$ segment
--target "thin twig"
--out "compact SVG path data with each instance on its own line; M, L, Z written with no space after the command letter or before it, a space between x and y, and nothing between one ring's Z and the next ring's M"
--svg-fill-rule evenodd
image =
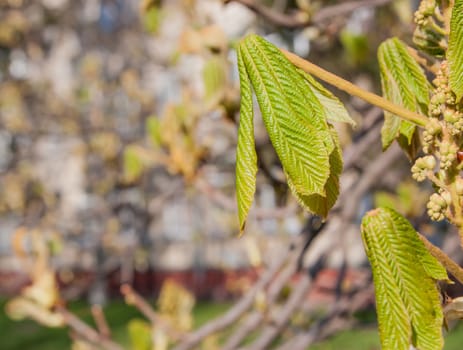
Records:
M332 73L327 71L312 63L303 59L298 56L283 49L280 49L289 61L306 72L313 75L322 80L349 94L360 98L376 106L396 115L417 125L424 127L428 123L428 118L415 112L413 112L389 101L382 97L368 91L364 90L348 81L343 79Z
M439 248L431 243L428 239L419 233L419 237L431 255L437 259L459 282L463 284L463 269L456 263L445 253Z
M355 323L344 317L340 320L340 316L344 314L351 314L360 309L364 306L365 302L374 295L374 289L371 283L367 286L363 286L354 294L350 297L340 300L333 305L330 312L324 317L320 319L306 332L302 332L289 340L277 348L277 350L304 350L309 348L314 342L322 340L339 331L341 321L344 330L348 326L352 327Z
M147 301L140 295L128 284L123 284L120 289L122 294L125 296L127 304L134 305L150 322L153 326L157 326L161 328L169 335L172 340L179 340L186 335L182 332L178 331L172 324L156 313Z
M287 260L287 254L283 254L273 261L273 263L262 275L250 290L229 310L223 315L209 322L197 330L190 334L179 344L173 350L186 350L191 349L198 345L205 337L222 330L236 322L243 314L251 308L254 303L256 297L273 279L279 270L280 270ZM300 241L301 237L297 237L292 245L298 247L302 244Z
M270 306L275 303L281 291L285 286L297 270L298 261L301 254L301 250L294 250L286 260L288 261L286 266L275 278L270 285L266 294L265 303ZM265 313L260 311L255 311L247 316L247 317L226 341L221 350L232 350L237 348L245 338L249 334L261 324L265 316Z
M265 6L253 0L225 0L224 3L236 2L245 6L266 20L278 26L293 29L306 27L312 25L317 25L335 16L345 16L359 8L364 7L374 7L383 5L392 1L390 0L366 0L354 1L338 4L320 9L311 17L307 14L304 16L300 16L301 12L294 15L285 14Z
M280 333L288 323L291 316L301 303L304 298L307 294L307 292L311 284L311 280L308 274L303 274L282 309L278 314L277 318L273 319L273 321L264 328L260 336L249 347L242 349L255 350L262 350L267 349L270 344Z
M81 320L72 313L62 306L57 306L56 310L64 319L66 324L75 332L80 335L86 340L107 350L123 350L123 348L118 344L99 333Z
M101 306L99 305L92 305L91 310L92 315L94 319L99 332L101 335L107 338L110 338L111 334L111 332L104 314Z

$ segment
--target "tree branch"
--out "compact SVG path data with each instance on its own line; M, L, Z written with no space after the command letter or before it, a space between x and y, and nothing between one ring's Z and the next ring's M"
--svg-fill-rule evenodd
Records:
M271 266L265 271L257 282L234 306L223 315L209 322L194 332L187 335L182 342L175 347L174 350L188 350L193 348L199 344L205 337L224 329L237 321L245 312L251 308L254 303L257 294L269 284L277 273L285 263L288 255L284 254L274 261L272 266ZM297 237L297 238L292 246L298 247L302 244L300 242L301 237Z
M146 300L141 296L128 284L121 285L121 292L124 296L128 305L133 305L149 320L152 325L157 326L163 329L170 336L172 340L178 340L186 336L184 333L180 332L169 322L156 313Z
M318 25L324 21L332 18L335 16L345 16L349 13L354 11L359 8L364 7L374 7L383 5L388 3L392 0L366 0L354 1L338 4L320 9L311 17L307 13L302 13L306 16L301 16L301 13L293 15L283 14L261 4L253 0L225 0L224 3L236 2L245 6L266 20L278 26L279 26L291 29L302 28L312 25Z
M382 97L368 91L364 90L348 81L341 78L333 73L329 72L314 64L301 58L298 56L283 49L280 49L286 58L296 66L308 73L313 75L320 79L349 94L360 98L380 108L398 116L419 126L424 127L428 122L428 118L415 112L413 112L398 105L394 104Z
M463 283L463 269L449 257L449 256L436 246L431 243L427 238L420 234L417 234L425 246L432 256L436 258L462 285Z
M56 311L61 314L64 319L66 324L74 331L81 336L86 340L107 350L124 350L121 346L96 331L81 320L72 313L65 308L61 306L57 306Z

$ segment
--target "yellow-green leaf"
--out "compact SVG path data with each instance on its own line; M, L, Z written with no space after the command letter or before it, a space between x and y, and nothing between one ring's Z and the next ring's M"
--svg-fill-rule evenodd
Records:
M240 79L240 91L241 95L240 118L238 137L236 161L236 185L239 221L241 233L244 229L249 210L253 201L256 185L257 161L257 157L255 149L254 136L253 113L253 106L251 85L244 65L242 56L238 51L238 64Z
M421 113L426 115L429 102L429 85L423 72L419 65L409 53L405 44L397 38L391 38L382 43L378 50L378 59L380 67L382 91L385 98L394 103L404 107L412 111ZM415 125L407 121L402 120L397 116L385 111L385 121L382 131L382 139L383 149L387 149L393 141L401 136L404 138L400 143L411 156L414 149L414 136L417 131Z
M448 49L446 53L449 67L449 82L451 90L455 93L457 101L460 101L463 95L463 0L455 0L450 21L450 27Z
M303 71L298 69L299 73L306 79L311 89L320 102L325 111L326 117L328 120L336 122L342 122L351 124L354 128L356 126L356 122L351 118L342 102L321 84L310 75Z
M333 141L333 147L330 156L330 170L331 168L330 176L325 185L325 197L318 194L304 195L299 193L292 184L290 180L288 180L288 184L292 192L302 207L311 212L326 218L330 209L332 208L336 201L339 194L339 178L341 174L343 164L341 151L336 133L333 129L328 137Z
M273 45L255 35L249 35L239 43L237 52L241 92L241 110L237 152L237 165L236 172L237 196L240 227L242 232L254 196L257 167L253 130L253 120L252 89L254 90L262 114L263 120L273 146L281 162L292 192L303 207L313 213L326 217L330 208L334 205L339 193L339 176L342 170L341 150L334 129L327 123L327 119L353 123L341 102L310 76L300 71Z
M307 195L316 194L325 195L324 188L330 174L329 163L329 154L326 149L321 131L326 131L328 127L322 106L310 89L305 81L298 73L296 69L281 53L277 48L259 37L252 35L245 38L240 44L239 52L245 64L247 72L255 92L270 139L290 180L298 192Z
M441 308L439 291L436 283L437 279L448 280L445 270L435 258L431 256L409 222L394 210L387 208L379 208L366 214L362 222L362 236L367 255L373 272L380 337L383 350L408 350L411 345L421 350L433 350L442 349L443 345L442 329L443 319L443 313Z

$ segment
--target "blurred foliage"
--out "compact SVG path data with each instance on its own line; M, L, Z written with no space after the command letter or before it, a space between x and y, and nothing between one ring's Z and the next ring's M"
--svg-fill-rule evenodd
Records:
M417 218L423 214L422 207L427 203L431 191L423 188L415 182L407 181L399 184L395 193L379 191L374 194L375 207L384 207L393 208L403 215L409 218Z

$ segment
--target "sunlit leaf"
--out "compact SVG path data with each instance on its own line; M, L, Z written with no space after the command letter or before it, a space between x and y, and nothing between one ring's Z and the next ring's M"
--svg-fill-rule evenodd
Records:
M383 350L408 350L411 344L421 350L431 350L442 349L443 341L441 329L443 322L443 315L440 303L440 294L435 280L448 280L445 270L435 258L431 256L409 222L394 210L386 208L380 208L367 213L362 222L362 236L369 261L373 271L380 336Z
M449 66L449 81L450 87L455 94L457 101L460 101L463 95L463 0L455 0L454 3L450 24L449 38L447 54L447 58Z
M343 162L339 144L335 130L331 131L331 137L336 145L333 149L330 155L330 170L331 168L330 176L325 185L325 191L326 195L322 196L318 194L306 195L302 195L295 190L290 180L287 181L293 194L297 199L301 206L310 212L315 213L321 216L326 217L329 211L334 205L339 194L339 178L342 171Z
M429 84L421 68L408 51L406 45L397 38L391 38L382 43L378 50L378 59L380 67L382 89L384 97L396 104L404 107L412 111L427 115L427 108L429 101ZM411 156L415 146L413 143L416 130L416 126L410 122L402 120L397 116L385 111L385 121L382 131L382 137L383 149L387 149L393 141L401 136L405 139L400 142L402 147L406 149Z
M236 162L236 184L240 232L244 229L246 219L253 200L256 187L257 159L254 140L253 109L252 94L251 85L243 61L242 55L238 54L238 65L240 76L240 91L241 95L240 116L240 121L238 135Z
M303 71L298 69L299 73L306 79L311 89L320 102L325 111L326 118L331 121L336 122L342 122L351 124L354 128L356 126L356 122L351 118L342 102L328 90L324 87L310 75Z
M261 38L253 35L244 39L240 45L240 53L246 66L247 72L256 93L264 122L272 143L290 180L299 193L309 195L315 193L324 195L324 187L329 175L329 155L326 149L323 138L320 132L328 129L322 106L310 89L304 79L300 76L295 68L281 53L278 49Z
M252 202L255 189L256 158L254 147L252 123L252 104L251 85L255 92L265 125L271 141L281 162L292 192L304 208L318 215L325 216L334 204L339 192L339 178L342 168L342 161L340 147L335 133L327 123L327 119L353 123L340 101L310 76L300 71L274 46L256 35L250 35L241 41L238 47L238 59L240 75L242 100L237 157L237 191L241 231Z

